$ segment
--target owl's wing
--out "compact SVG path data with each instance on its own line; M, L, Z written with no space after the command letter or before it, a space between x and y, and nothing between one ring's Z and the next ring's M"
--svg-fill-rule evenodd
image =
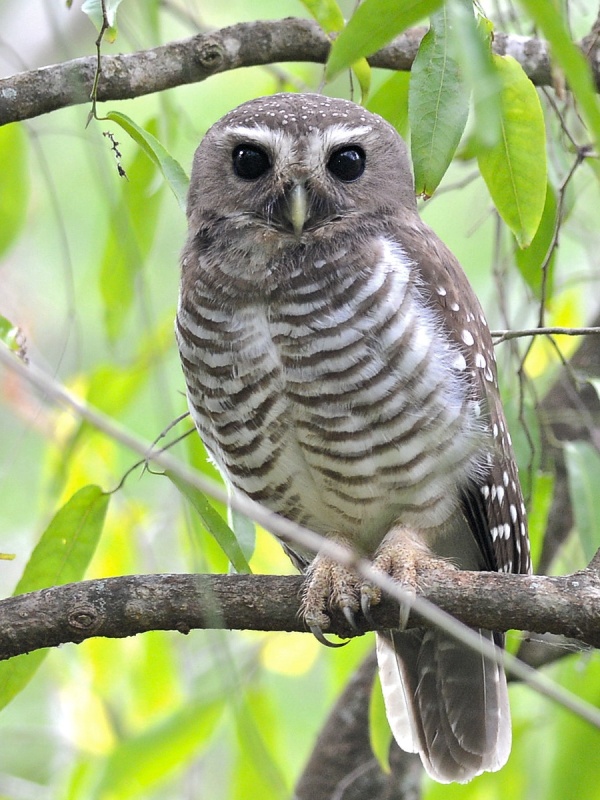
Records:
M525 506L510 437L507 429L503 410L498 397L495 402L496 408L490 412L490 425L494 439L494 446L489 467L481 477L479 485L471 487L465 492L464 503L472 512L466 517L482 551L487 556L490 550L493 557L486 568L504 572L528 574L531 570L531 563Z
M490 571L498 571L498 560L495 546L489 534L489 518L486 503L478 486L472 486L463 492L461 497L463 513L476 540L483 559L482 569Z
M436 312L452 343L465 359L465 376L470 381L473 400L479 406L482 422L489 427L493 443L487 465L483 464L477 483L464 488L462 496L463 512L482 555L482 569L520 573L530 572L530 559L525 508L510 438L500 398L492 337L480 304L466 276L455 257L428 226L419 220L402 229L402 243L414 265L415 278L426 301Z
M378 638L377 654L388 718L399 746L418 752L428 773L440 782L466 781L483 771L500 769L510 753L511 731L507 687L503 669L439 630L416 629L409 631L394 631ZM437 315L454 352L463 355L455 361L468 383L474 411L490 432L489 458L481 464L476 480L461 489L462 515L479 549L481 569L521 572L527 567L525 522L521 493L498 390L492 339L478 301L456 259L428 227L413 218L398 236L414 265L416 287ZM480 628L479 637L501 645L502 637ZM453 535L464 536L459 523Z

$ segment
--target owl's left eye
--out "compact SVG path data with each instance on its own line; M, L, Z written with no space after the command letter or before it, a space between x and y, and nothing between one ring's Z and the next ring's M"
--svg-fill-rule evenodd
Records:
M337 150L332 154L327 163L327 167L331 173L343 182L351 182L356 180L364 173L366 162L366 157L364 151L359 146L347 146Z
M233 166L234 173L239 177L245 180L256 180L268 171L271 165L269 158L266 152L258 146L249 144L242 144L235 147L232 153Z

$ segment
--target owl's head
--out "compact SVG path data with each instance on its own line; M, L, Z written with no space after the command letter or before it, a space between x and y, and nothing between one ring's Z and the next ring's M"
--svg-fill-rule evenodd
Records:
M236 108L211 127L195 153L188 200L188 215L191 229L208 219L226 221L240 231L256 232L292 242L338 235L349 226L379 224L382 217L416 213L412 174L404 142L395 130L382 118L349 101L312 94L283 93L253 100Z

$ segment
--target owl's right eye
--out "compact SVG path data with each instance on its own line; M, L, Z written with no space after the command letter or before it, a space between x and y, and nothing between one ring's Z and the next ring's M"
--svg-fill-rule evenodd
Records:
M249 144L242 144L235 147L232 153L233 165L234 173L239 177L245 180L256 180L266 173L269 169L271 165L270 160L266 152L258 146Z

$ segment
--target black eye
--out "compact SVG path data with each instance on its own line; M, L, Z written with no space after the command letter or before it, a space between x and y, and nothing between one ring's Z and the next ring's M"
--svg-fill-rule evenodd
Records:
M366 163L366 157L364 151L359 146L347 146L339 149L332 154L326 166L332 174L343 182L351 182L356 180L363 174Z
M256 145L248 144L242 144L235 147L232 153L233 165L234 173L239 177L245 180L256 180L262 176L271 166L269 158L266 152Z

